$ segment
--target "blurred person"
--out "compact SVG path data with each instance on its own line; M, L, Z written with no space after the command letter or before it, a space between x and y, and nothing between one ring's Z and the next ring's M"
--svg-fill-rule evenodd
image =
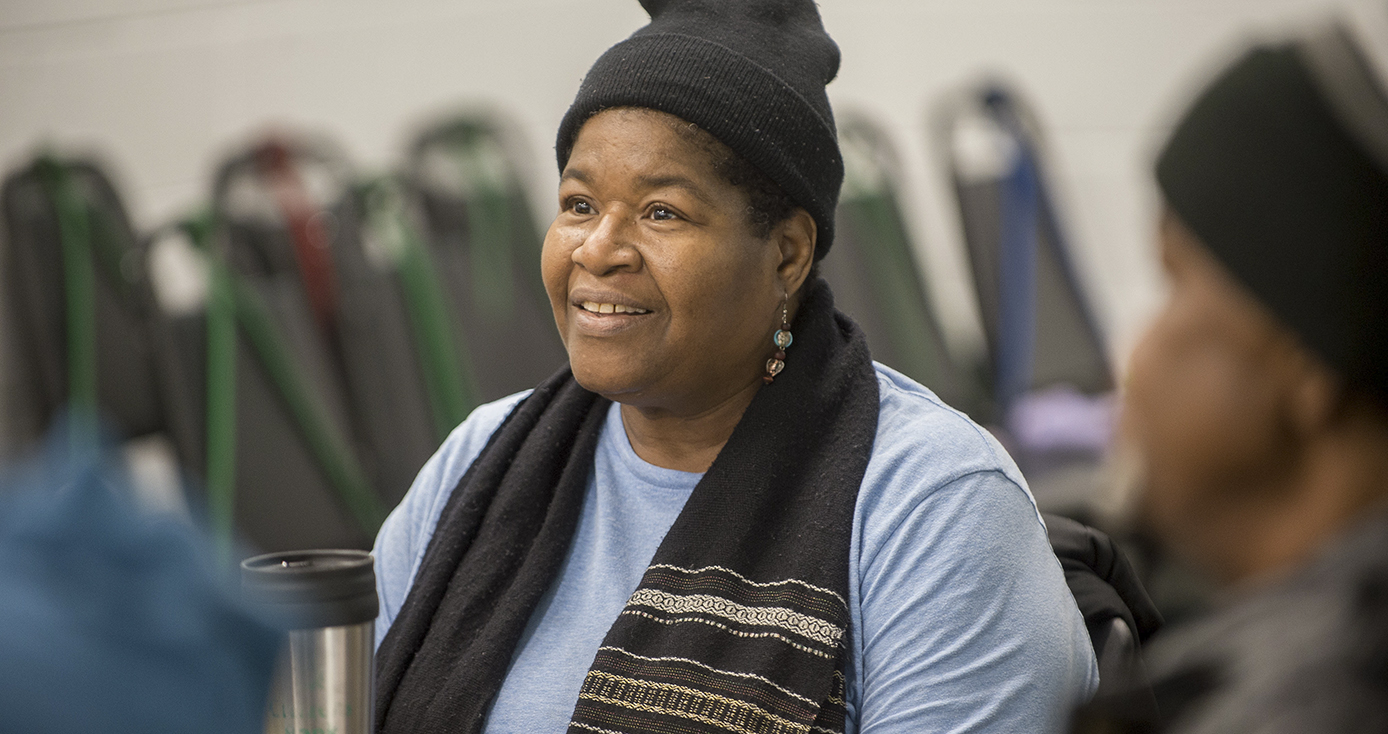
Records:
M651 23L605 53L588 73L558 132L559 210L543 244L543 277L570 365L534 390L480 408L455 430L384 525L375 544L381 602L377 730L393 732L1054 731L1097 683L1092 645L1022 476L996 440L919 384L871 360L861 331L837 311L814 265L830 249L843 167L825 87L837 72L840 57L811 0L647 0Z
M53 438L41 460L9 471L0 483L0 732L19 734L74 732L130 733L217 732L245 734L263 730L266 696L280 637L277 631L241 606L237 593L225 587L213 571L204 540L180 518L140 510L120 462L95 450L78 448ZM56 420L51 436L66 435L67 423Z
M1146 653L1158 710L1148 717L1113 700L1094 707L1129 725L1088 731L1254 732L1388 732L1388 99L1365 56L1345 30L1335 26L1287 43L1258 46L1237 60L1200 94L1161 152L1155 171L1168 208L1160 226L1161 254L1171 285L1169 301L1132 356L1125 423L1145 462L1147 487L1141 502L1142 518L1177 552L1225 585L1216 611L1158 638Z

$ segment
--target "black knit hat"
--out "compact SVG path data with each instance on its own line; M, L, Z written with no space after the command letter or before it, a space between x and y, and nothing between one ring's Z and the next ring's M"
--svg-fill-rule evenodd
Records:
M813 0L640 0L652 21L602 55L588 72L558 131L557 154L560 171L565 167L580 127L594 114L605 109L626 106L648 108L673 114L707 131L780 186L787 195L811 214L818 226L815 259L822 258L832 244L835 211L844 170L825 85L835 77L840 61L839 49L825 31Z
M1388 102L1359 50L1343 30L1332 28L1292 44L1254 48L1231 66L1203 92L1172 135L1157 162L1156 175L1169 206L1227 268L1351 385L1367 388L1388 402Z

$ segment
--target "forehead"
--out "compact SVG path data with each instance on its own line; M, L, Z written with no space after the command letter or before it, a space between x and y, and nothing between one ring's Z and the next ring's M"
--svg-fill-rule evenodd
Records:
M1258 298L1251 293L1179 220L1169 216L1161 223L1161 244L1163 261L1174 286L1171 292L1172 308L1186 316L1182 321L1188 328L1223 342L1227 347L1247 351L1251 357L1264 358L1289 339L1290 335Z
M606 173L629 172L651 173L661 171L695 177L702 183L713 183L717 179L713 152L699 142L697 132L688 123L673 115L645 108L615 108L598 113L589 119L579 131L564 172L565 177L581 174L589 177Z

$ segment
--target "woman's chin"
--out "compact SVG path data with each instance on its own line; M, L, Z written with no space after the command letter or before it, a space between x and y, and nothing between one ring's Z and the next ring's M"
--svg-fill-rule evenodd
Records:
M630 365L614 365L610 359L592 360L571 358L571 366L576 382L585 389L616 401L622 396L638 394L649 385L650 379L630 369Z

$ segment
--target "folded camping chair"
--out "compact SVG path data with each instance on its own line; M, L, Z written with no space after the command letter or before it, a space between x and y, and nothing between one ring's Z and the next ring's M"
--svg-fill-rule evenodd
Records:
M413 368L417 372L425 392L436 443L441 443L478 403L478 391L470 360L460 341L456 315L449 308L446 294L451 285L442 280L431 250L425 238L425 221L419 196L397 177L382 177L359 185L355 192L362 214L361 246L376 271L393 274L395 288L404 307L414 359Z
M478 401L489 401L535 386L567 361L540 276L541 238L525 193L521 172L524 147L511 137L508 125L488 116L468 116L449 120L425 130L410 147L403 176L421 204L429 252L444 285L455 338Z
M306 374L324 393L323 405L345 443L353 448L382 508L390 508L404 495L416 473L442 440L414 339L422 333L413 328L396 263L374 224L383 208L364 200L343 157L323 142L269 140L227 163L217 181L214 209L226 234L223 256L228 272L264 296Z
M205 300L194 308L165 316L175 349L166 373L177 397L168 401L175 446L186 473L191 506L208 520L225 561L234 562L233 548L245 543L247 552L317 547L368 547L382 511L345 430L340 402L330 410L328 401L335 399L298 356L303 350L285 330L274 300L230 271L214 255L219 234L210 214L173 224L154 234L152 248L183 247L204 256L208 292Z
M399 273L402 214L386 235L396 238L384 245L375 223L395 212L367 195L376 188L357 188L340 156L323 144L270 140L228 160L218 175L211 221L181 227L207 255L212 275L207 312L185 323L185 374L192 375L194 418L183 422L205 427L183 442L189 456L199 457L214 515L261 551L317 547L367 547L386 510L397 502L444 435L415 338L424 333L414 324ZM455 402L451 420L462 415Z
M821 262L821 273L833 287L836 306L858 323L865 333L874 359L899 370L930 388L949 404L969 412L983 395L971 370L958 370L946 348L899 205L899 160L881 128L862 117L847 115L839 126L839 140L845 163L845 179L836 214L835 246Z
M992 408L982 421L1000 430L1030 480L1065 467L1096 462L1108 444L1112 425L1111 393L1114 385L1104 339L1073 263L1072 253L1048 187L1034 115L1012 94L1000 86L987 86L948 108L936 133L952 176L988 347Z
M120 439L136 438L162 429L160 387L156 373L156 336L146 328L154 303L143 269L143 247L110 180L94 162L42 155L7 178L2 186L4 252L0 272L0 291L4 291L3 324L4 395L0 402L0 457L32 448L58 414L70 405L74 432L92 432L98 412Z

